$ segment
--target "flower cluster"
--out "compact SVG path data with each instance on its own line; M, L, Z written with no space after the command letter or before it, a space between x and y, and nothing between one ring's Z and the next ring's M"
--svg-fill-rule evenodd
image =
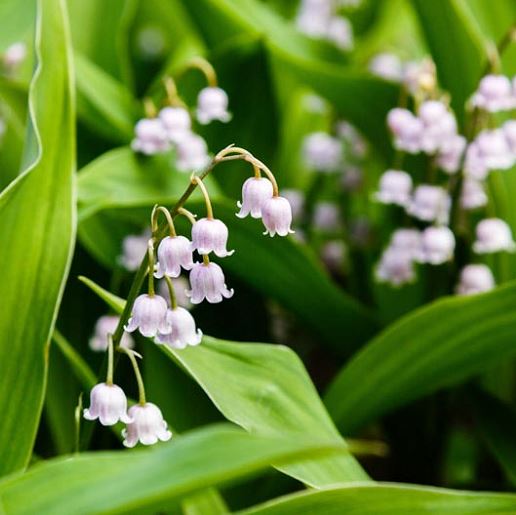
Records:
M180 171L188 172L204 168L209 162L208 148L204 139L192 130L192 117L187 107L178 95L177 88L171 77L164 80L167 93L166 104L158 113L149 99L146 104L147 116L136 123L135 130L135 137L132 143L132 149L146 155L152 155L165 152L173 148L176 154L176 168ZM195 112L195 117L198 123L205 125L217 120L226 123L232 118L228 110L229 99L227 93L217 85L216 73L208 62L199 58L195 58L187 66L198 68L205 74L208 85L199 92Z
M342 50L347 51L352 50L353 46L353 29L349 20L345 17L338 15L339 2L335 0L301 0L296 19L296 25L299 31L310 37L324 39L329 41Z

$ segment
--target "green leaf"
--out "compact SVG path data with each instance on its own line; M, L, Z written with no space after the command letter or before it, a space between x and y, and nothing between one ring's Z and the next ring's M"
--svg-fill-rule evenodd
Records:
M314 492L295 494L274 500L238 513L242 515L296 515L304 513L331 515L353 514L369 515L490 515L500 514L508 515L516 511L516 495L485 492L473 492L397 484L375 484L353 485Z
M86 453L74 458L59 458L34 466L28 473L7 478L0 484L0 500L2 506L8 514L68 515L74 513L119 513L138 512L155 513L170 509L181 499L210 486L226 483L241 479L264 469L272 462L286 462L338 451L340 447L333 442L324 439L315 443L304 438L294 440L272 436L251 435L227 426L214 426L173 438L171 442L158 444L155 448L127 451Z
M452 94L451 103L457 115L459 122L463 122L465 102L476 88L486 62L487 55L485 42L464 0L412 0L433 58L436 64L439 80L443 88Z
M395 408L440 389L455 384L515 355L514 335L516 331L516 283L511 283L484 294L467 297L453 297L441 299L406 316L390 326L353 357L338 375L328 390L325 400L330 413L339 427L345 431L353 431L370 421Z
M39 5L36 39L38 65L30 89L29 97L31 117L25 159L27 164L22 174L5 189L0 196L0 265L3 275L0 290L3 306L0 322L0 374L6 387L0 396L0 409L2 413L2 439L0 445L0 474L23 468L29 461L42 406L46 377L48 344L70 262L75 233L75 207L73 173L75 166L75 142L74 109L71 83L70 44L64 0L40 0ZM48 108L52 98L52 109Z

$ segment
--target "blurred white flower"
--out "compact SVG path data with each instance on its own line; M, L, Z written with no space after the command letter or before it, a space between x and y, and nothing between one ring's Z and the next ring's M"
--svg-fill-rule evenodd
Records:
M293 221L298 221L302 218L304 211L305 196L303 191L298 189L292 189L282 189L282 195L289 203L291 207Z
M3 61L5 66L10 69L13 69L17 67L25 60L27 53L27 48L25 42L15 42L9 46L6 50L3 55Z
M168 430L166 421L164 420L160 409L154 403L146 402L144 405L138 404L131 407L128 412L129 416L132 420L122 432L124 446L131 448L135 446L139 441L144 445L152 445L159 441L169 441L173 434Z
M152 337L156 336L157 332L166 333L171 330L166 323L165 317L167 310L167 303L161 296L157 295L142 294L135 299L131 315L125 328L127 332L134 332L137 328L144 337Z
M390 130L394 136L394 145L397 149L412 153L418 153L421 149L421 139L423 131L423 122L408 110L403 108L394 108L389 111L387 118L387 123Z
M473 95L471 99L471 104L476 107L483 109L489 112L497 112L505 110L510 110L516 106L515 99L512 92L511 83L509 79L502 75L497 75L491 74L482 78L479 84L478 89Z
M478 150L479 157L488 169L493 170L502 170L510 168L514 165L516 158L512 152L503 129L494 129L492 130L484 130L479 133L475 139L473 144Z
M480 221L476 227L476 239L473 245L473 249L475 253L480 254L491 253L503 251L513 252L516 248L516 244L513 239L511 230L509 226L504 220L497 218L489 218Z
M427 227L422 233L420 252L417 260L422 263L427 263L433 265L437 265L442 264L452 259L455 247L455 238L453 232L447 227Z
M401 60L397 55L390 53L381 53L374 56L369 63L369 69L371 73L386 80L396 82L400 82L403 77L403 66Z
M460 204L463 209L470 210L485 206L488 202L488 198L483 183L474 179L465 178L463 182L460 197Z
M504 123L502 128L504 132L505 137L509 147L515 159L516 159L516 119L511 119ZM515 93L515 99L516 97L516 91Z
M435 65L430 58L426 58L421 61L411 61L407 63L404 68L403 78L403 82L410 93L414 95L421 91L430 91L434 90L436 83L436 72Z
M94 420L99 419L100 423L105 426L111 426L121 421L125 423L129 423L133 420L127 412L127 399L122 389L115 384L99 383L93 387L90 393L90 408L84 409L83 414L84 418L88 420Z
M163 55L166 49L166 43L165 36L160 26L146 26L137 32L136 39L137 48L141 56L146 60L154 60Z
M457 295L468 295L480 293L488 291L495 287L495 279L489 267L483 264L469 264L461 270L459 283L456 288Z
M343 265L346 255L347 250L345 245L343 241L337 240L332 240L325 243L322 247L320 252L321 258L325 265L330 271L335 272L340 271Z
M207 166L210 161L207 144L201 136L193 133L189 133L177 143L177 153L176 166L179 171L184 172L190 172L200 170Z
M444 103L436 100L427 100L421 104L418 110L418 116L423 124L420 140L420 146L421 150L429 154L433 154L446 145L448 141L456 135L457 127L456 121L454 115L449 111Z
M189 276L191 288L187 293L191 300L192 304L198 304L205 299L210 303L219 303L225 298L231 298L234 293L233 289L230 290L226 287L224 274L221 267L217 263L210 262L208 263L196 263L190 272Z
M324 231L335 231L339 229L340 225L340 212L336 203L324 201L320 201L314 206L313 223L314 228Z
M148 241L151 236L151 231L147 229L140 235L130 235L124 238L122 245L122 254L118 257L118 261L127 271L136 271L139 267L148 249Z
M190 115L186 109L182 107L166 107L160 110L159 116L167 135L168 140L173 143L177 143L189 135L191 131L191 122Z
M405 207L408 206L411 196L413 183L411 177L407 172L399 170L388 170L380 176L379 190L374 194L374 198L378 201L384 204L393 204Z
M436 160L439 167L448 174L454 174L460 169L462 156L466 147L466 138L457 134L448 136L445 141L441 142L440 148Z
M486 164L481 154L479 146L474 142L469 144L466 150L465 156L463 174L468 178L479 181L482 181L486 179L489 173L489 169Z
M449 216L449 212L451 205L451 200L449 195L444 188L437 186L423 184L418 186L415 190L411 201L407 208L407 213L420 220L428 222L437 222L442 224L446 224Z
M193 346L198 345L202 339L202 331L196 328L195 320L191 314L185 309L181 307L176 307L167 311L166 319L167 325L171 328L171 332L167 334L158 333L156 339L156 343L161 344L165 344L174 349L185 349L188 345Z
M120 317L116 315L106 315L100 317L96 322L93 336L89 340L89 346L91 350L98 352L107 350L108 346L108 336L109 334L113 335L119 323ZM123 347L130 349L134 348L134 340L128 333L124 332L120 344Z
M222 89L218 87L206 87L199 92L197 103L197 109L196 113L197 119L200 123L205 125L215 120L223 122L227 122L231 120L231 115L228 111L228 106L229 100L226 92Z
M417 229L401 228L394 231L390 239L389 248L406 253L410 258L415 260L420 254L422 238L421 232Z
M340 50L348 51L352 49L354 44L353 37L353 29L350 21L346 18L339 16L333 16L329 21L326 33L327 39L334 43Z
M269 234L272 238L276 233L280 236L286 236L289 234L295 232L291 230L292 216L292 209L289 201L285 198L280 196L276 196L265 201L262 206L262 220L266 230L265 230L264 234Z
M323 132L314 132L304 138L302 152L305 163L307 166L321 172L335 172L342 160L342 145L339 140Z
M376 269L376 277L379 282L385 282L394 286L400 286L414 281L416 277L414 262L409 252L388 247L383 253L381 257Z
M135 137L131 143L131 148L135 151L148 155L152 155L165 152L171 147L167 136L167 132L162 122L159 118L145 118L138 121L135 127Z

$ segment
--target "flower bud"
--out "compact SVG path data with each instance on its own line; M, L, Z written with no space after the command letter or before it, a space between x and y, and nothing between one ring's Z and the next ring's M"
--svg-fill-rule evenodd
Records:
M125 328L127 332L134 332L137 328L144 337L154 337L158 332L166 333L170 330L166 324L165 318L167 310L167 303L161 296L157 295L142 294L136 298L133 306L132 313Z
M395 82L401 82L403 75L403 69L401 60L395 54L387 53L381 53L374 56L372 60L369 63L369 70L372 74L387 80Z
M229 101L226 92L222 89L218 87L206 87L200 91L198 96L196 116L199 122L204 125L209 124L211 121L216 120L223 122L227 122L231 119L231 115L227 110Z
M133 150L147 155L152 155L164 152L169 149L169 142L167 137L167 133L160 119L158 118L146 118L138 121L135 127L135 139L132 140L131 146Z
M332 172L336 170L341 162L342 158L342 145L339 140L323 132L314 132L305 137L302 150L304 160L307 166L321 172Z
M188 172L202 169L207 166L210 160L208 153L208 148L206 142L200 135L189 133L178 142L176 147L177 153L176 166L179 171Z
M228 228L221 220L208 218L203 218L192 224L192 248L196 250L199 254L204 255L214 252L219 257L224 257L231 256L235 250L228 251L226 247L228 238Z
M187 136L191 130L191 120L188 111L182 107L165 107L160 111L159 116L167 135L168 140L173 143L177 143Z
M455 249L455 238L453 232L447 227L427 227L422 233L420 252L417 260L422 263L427 263L433 265L439 265L451 260Z
M482 264L470 264L463 268L460 274L460 281L456 288L457 294L464 295L468 295L480 293L488 291L495 287L495 280L490 268Z
M463 182L460 197L460 204L463 209L468 210L472 210L486 205L488 201L488 198L482 183L473 179L465 178Z
M198 304L205 299L210 303L219 303L225 298L231 298L234 293L233 289L230 290L226 287L224 274L220 266L212 262L207 263L195 263L190 273L190 278L191 290L186 292L191 300L192 304Z
M379 191L374 194L374 198L378 201L384 204L393 204L406 207L410 201L410 197L412 190L412 178L407 172L399 170L388 170L380 176Z
M387 118L387 124L394 136L394 145L397 149L406 151L410 153L418 153L421 149L421 139L423 131L423 123L408 110L401 108L394 108L389 111Z
M484 77L480 81L478 89L473 95L471 101L472 105L492 113L512 109L515 104L511 89L511 83L509 79L502 75L495 75L491 74Z
M376 277L379 282L385 282L397 287L415 281L416 275L413 260L409 253L404 251L392 248L387 248L383 253L376 269Z
M264 202L273 196L273 188L272 184L268 179L260 177L250 177L244 183L242 189L242 202L237 202L237 206L240 208L240 212L236 216L243 218L250 214L252 218L260 218L262 206Z
M268 234L272 237L277 233L280 236L285 236L290 233L295 232L291 230L292 216L292 211L289 201L283 197L277 196L269 199L262 204L262 220L266 230L263 235Z
M97 320L94 331L94 335L89 339L89 346L91 350L98 352L107 350L108 346L108 334L114 334L119 322L120 317L115 315L105 315L107 316L102 316ZM128 333L124 332L119 346L130 349L134 348L134 340Z
M193 346L198 345L202 339L202 331L196 328L195 321L192 315L185 309L180 307L168 310L166 317L167 325L171 328L171 332L167 334L157 333L156 343L161 344L165 344L174 349L184 349L188 345Z
M123 445L130 448L134 447L139 441L144 445L152 445L159 441L169 441L173 434L168 430L167 425L159 408L154 403L146 402L144 405L138 404L131 407L128 413L132 420L122 432L124 438Z
M424 184L419 186L415 189L413 197L407 209L409 214L420 220L430 222L447 223L451 202L449 195L445 189L437 186Z
M165 275L172 277L178 277L181 272L181 267L188 271L193 267L192 248L190 241L185 236L175 236L171 237L167 236L161 240L157 250L158 263L156 272L153 274L157 278L161 278Z
M513 240L511 230L509 226L504 220L497 218L489 218L480 221L476 227L476 240L473 245L474 252L479 254L490 253L505 251L513 252L516 248L516 244Z
M111 426L121 421L125 423L129 423L133 420L127 413L127 400L125 394L121 388L114 384L99 383L93 387L90 393L90 408L84 409L83 414L84 418L88 420L95 420L98 418L101 424L105 426Z

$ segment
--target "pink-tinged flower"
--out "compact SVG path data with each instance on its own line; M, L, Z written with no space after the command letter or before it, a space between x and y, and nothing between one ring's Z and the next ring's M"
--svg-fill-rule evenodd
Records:
M190 272L190 278L191 290L186 293L190 297L192 304L198 304L205 299L210 303L219 303L225 298L231 298L234 293L233 289L230 290L226 287L224 274L221 267L217 263L210 262L208 263L196 263Z
M409 253L404 251L392 248L387 248L383 253L376 269L376 277L379 282L384 282L392 285L398 287L404 284L410 283L414 281L416 276L413 260Z
M235 250L228 251L226 247L229 233L226 225L221 220L208 218L203 218L192 224L192 248L196 250L199 254L204 255L214 252L219 257L224 257L231 256Z
M394 144L397 149L406 151L410 153L418 153L421 149L421 139L423 131L423 123L407 109L399 108L394 108L389 111L387 118L387 124L394 136Z
M175 236L171 237L167 236L160 243L158 247L157 254L158 260L157 269L154 275L157 278L161 278L165 275L172 277L178 277L181 272L181 267L189 271L193 266L192 249L190 241L185 236Z
M223 122L228 122L231 118L231 114L227 111L229 101L226 93L223 89L216 87L206 87L200 91L198 96L196 116L198 121L202 124L207 124L214 120L217 120Z
M478 89L472 97L471 102L473 106L483 109L489 112L497 112L505 110L511 110L514 106L514 99L512 93L510 80L506 77L502 75L487 75L481 79Z
M416 259L420 253L422 236L420 231L416 229L402 228L394 231L390 239L389 248L404 252L413 259Z
M341 142L337 139L324 132L315 132L306 136L303 142L302 152L304 161L307 166L321 172L332 172L336 170L341 162L343 153Z
M167 303L161 296L157 295L142 294L136 298L133 307L132 313L125 328L127 332L134 332L137 328L144 337L155 337L158 331L165 334L170 330L166 323L165 319L167 310Z
M326 0L303 0L300 5L296 19L296 26L299 31L309 36L321 38L326 36L327 28L332 15L333 9L331 3Z
M511 230L509 226L504 220L497 218L489 218L480 221L476 227L476 240L473 245L474 252L480 254L491 253L503 251L513 252L516 248L516 244L513 239Z
M405 207L409 204L413 184L411 176L407 172L399 170L388 170L380 176L379 190L374 194L374 198L378 201L384 204L392 204Z
M90 349L94 351L106 351L108 347L108 334L114 334L119 322L120 317L115 315L108 315L102 316L97 320L95 327L94 334L90 339L89 342ZM128 333L124 332L120 344L122 347L130 349L134 348L134 340Z
M169 309L166 316L167 325L171 328L171 332L167 334L157 333L156 343L161 344L165 344L174 349L184 349L187 345L196 346L202 341L202 331L196 328L195 320L191 314L185 309L181 307L177 307L174 309Z
M334 231L338 230L341 224L339 207L335 203L326 201L320 201L314 206L313 223L314 228L323 231Z
M131 146L133 150L147 155L153 155L167 151L170 147L166 131L160 119L158 118L146 118L138 121L135 127L135 139L132 140Z
M18 67L25 59L27 54L27 50L25 42L17 42L10 45L6 50L3 56L3 59L5 66L11 69Z
M420 252L417 260L422 263L427 263L433 265L439 265L451 260L455 249L455 238L453 232L447 227L427 227L422 233Z
M462 135L454 134L456 135L451 135L442 142L436 161L439 167L448 174L455 174L460 168L462 156L466 147L466 140Z
M488 291L495 287L495 280L490 268L482 264L471 264L464 267L461 272L459 283L456 288L457 295L467 295L476 294Z
M129 271L136 271L139 267L148 249L148 241L151 236L151 232L147 230L140 235L130 235L124 238L122 245L122 253L118 258L119 264Z
M510 168L515 164L515 156L512 152L503 129L495 129L493 130L484 130L478 134L473 144L477 147L481 159L487 168L491 170L502 170Z
M516 159L516 120L512 119L505 122L502 127L504 132L505 137L509 147L512 153ZM515 92L515 99L516 97L516 90Z
M463 182L460 197L460 204L463 209L470 210L476 209L484 206L488 203L488 198L483 183L477 180L465 178Z
M133 420L127 413L127 400L125 394L121 388L114 384L99 383L93 387L90 393L90 408L84 409L83 414L84 418L88 420L95 420L98 418L101 424L105 426L111 426L121 421L125 423L129 423Z
M369 63L369 70L372 74L387 80L395 82L400 82L403 77L403 68L401 60L397 55L389 53L381 53L374 56L372 60Z
M128 413L132 420L122 432L124 446L131 448L135 446L139 441L144 445L151 445L155 444L159 441L168 441L172 437L172 433L168 429L167 423L164 419L160 409L153 403L147 402L142 405L138 404L131 407Z
M176 148L177 153L176 166L179 171L186 172L194 171L202 169L206 167L210 160L208 153L208 148L204 139L198 135L193 133L189 133L177 143Z
M456 136L457 126L455 118L451 112L449 112L445 104L439 101L433 100L427 100L421 104L418 111L418 115L423 124L423 128L420 141L421 150L429 154L433 154L445 146L450 139Z
M265 202L262 207L262 220L266 230L263 235L268 234L272 237L276 234L280 236L285 236L295 231L291 231L292 215L292 210L289 201L283 197L275 196Z
M353 37L353 29L351 24L348 19L340 16L333 16L329 21L326 32L326 36L329 41L333 42L336 47L342 50L347 51L351 50L354 44Z
M465 177L478 181L482 181L486 179L490 171L482 155L481 154L479 146L474 142L467 146L464 164L464 170L463 170Z
M188 111L182 107L165 107L159 112L159 117L166 132L168 140L173 143L177 143L189 135L191 128L191 120Z
M447 223L451 202L450 196L445 189L438 186L424 184L419 186L415 189L413 197L407 209L409 214L420 220L430 222Z
M267 178L250 177L244 183L242 189L242 202L237 202L237 206L240 208L240 212L235 215L240 218L244 218L250 214L252 218L260 218L262 206L264 202L273 196L273 187L271 182Z

